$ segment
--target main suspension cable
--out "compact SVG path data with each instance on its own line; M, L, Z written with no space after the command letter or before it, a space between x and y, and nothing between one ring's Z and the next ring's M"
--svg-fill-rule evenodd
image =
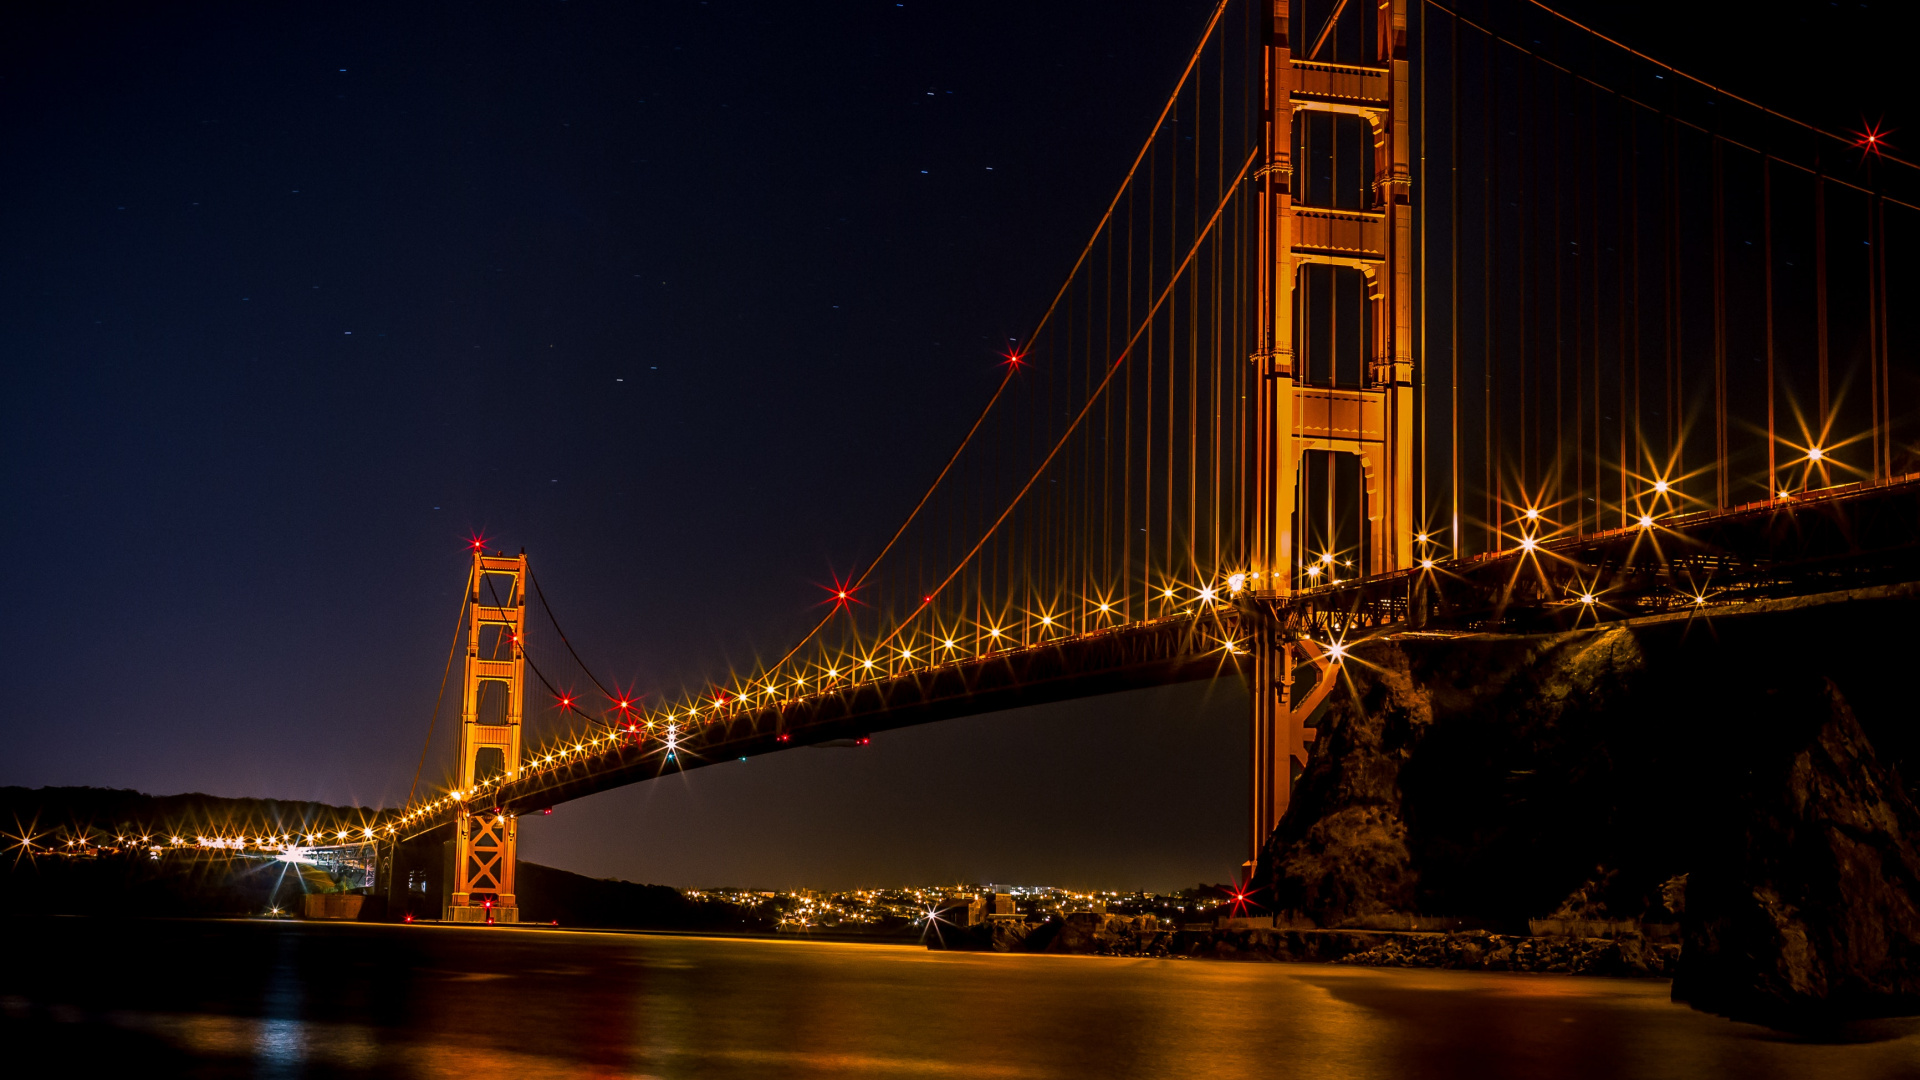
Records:
M557 634L580 669L599 690L609 703L616 703L620 700L615 698L595 676L574 649L558 622L537 579L529 567L528 576L534 587L538 598Z
M1199 234L1120 354L1108 368L1104 376L1050 451L1019 491L968 553L910 616L895 627L876 648L883 649L904 629L914 621L969 563L1019 505L1081 424L1117 373L1123 368L1134 347L1153 322L1155 316L1179 282L1196 254L1211 234L1222 212L1235 195L1263 148L1256 146L1236 174L1236 179L1214 210L1205 227Z
M1213 35L1222 15L1233 0L1219 0L1181 75L1119 187L1056 294L1027 339L1029 347L1045 329L1089 254L1093 251L1130 187L1139 166L1147 157ZM884 547L846 591L850 595L863 585L920 514L994 409L1020 367L1017 353L995 391L939 474ZM819 634L847 604L837 603L795 644L767 669L771 672L780 668Z
M1836 134L1733 93L1661 61L1579 22L1547 6L1539 0L1526 0L1533 6L1587 34L1599 39L1635 57L1725 97L1758 110L1770 116L1850 146L1859 146L1858 140ZM1920 168L1916 164L1880 151L1877 155L1886 160L1911 168ZM1461 17L1433 0L1426 0L1457 18Z

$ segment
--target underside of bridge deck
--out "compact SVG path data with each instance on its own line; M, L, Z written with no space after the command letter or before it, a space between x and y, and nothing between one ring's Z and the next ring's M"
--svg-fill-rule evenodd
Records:
M1242 673L1245 654L1226 647L1236 636L1232 612L1214 614L1184 614L1101 633L1083 635L868 682L751 711L744 710L676 735L671 751L657 738L638 738L566 768L536 773L501 785L482 809L518 815L620 786L756 754L869 736L875 732L1041 704ZM421 823L419 832L444 823L445 818Z

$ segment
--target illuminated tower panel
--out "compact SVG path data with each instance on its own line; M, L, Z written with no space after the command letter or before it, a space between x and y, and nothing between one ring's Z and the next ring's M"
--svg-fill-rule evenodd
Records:
M1323 508L1300 505L1302 461L1309 450L1354 456L1360 462L1367 541L1365 563L1354 569L1373 575L1410 567L1414 561L1414 388L1413 219L1406 0L1381 0L1374 63L1338 64L1293 55L1289 0L1274 0L1264 67L1267 159L1261 171L1260 321L1263 342L1253 358L1257 374L1253 576L1258 604L1270 617L1256 630L1253 687L1251 834L1255 853L1280 820L1313 734L1304 724L1339 674L1323 650L1293 640L1278 612L1303 566L1293 519ZM1369 328L1359 386L1309 384L1294 347L1296 298L1303 269L1317 263L1362 275ZM1292 156L1297 125L1314 112L1361 120L1372 136L1366 209L1307 205ZM1295 668L1304 661L1318 677L1296 693ZM1357 6L1343 17L1358 19Z
M469 583L469 638L463 686L462 720L456 794L461 805L455 820L453 879L445 917L449 922L516 923L518 912L514 883L518 824L514 814L497 812L476 786L492 778L518 776L522 746L526 557L490 557L476 551Z

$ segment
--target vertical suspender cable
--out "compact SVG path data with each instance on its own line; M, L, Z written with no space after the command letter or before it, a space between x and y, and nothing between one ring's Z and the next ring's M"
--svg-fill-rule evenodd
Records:
M1588 93L1588 147L1587 168L1589 188L1589 248L1586 268L1590 283L1590 353L1592 368L1591 415L1592 440L1589 445L1583 438L1583 451L1590 445L1588 461L1591 465L1594 514L1591 521L1596 532L1603 527L1604 505L1598 501L1604 490L1601 478L1602 458L1602 394L1601 309L1602 279L1600 254L1602 247L1601 236L1600 163L1598 151L1600 91L1590 86Z
M1418 79L1414 84L1417 109L1413 136L1418 153L1414 200L1417 210L1417 254L1415 270L1418 286L1415 292L1415 315L1419 343L1414 407L1415 437L1418 455L1418 531L1426 535L1431 528L1431 513L1427 435L1427 368L1429 356L1429 335L1427 297L1428 281L1427 200L1427 120L1429 108L1426 75L1429 52L1426 17L1428 5L1425 0L1414 0L1417 9L1416 38ZM1415 557L1425 556L1426 550L1421 550Z
M1483 305L1482 378L1482 481L1485 504L1483 515L1486 551L1504 547L1497 472L1499 427L1498 416L1494 407L1493 386L1497 355L1493 318L1495 298L1493 227L1497 197L1498 158L1496 152L1494 116L1498 101L1494 63L1496 44L1491 35L1483 35L1483 157L1482 299Z
M1532 355L1528 334L1537 321L1529 318L1529 302L1538 289L1529 289L1529 274L1536 262L1528 259L1530 236L1528 225L1533 205L1529 183L1528 157L1530 128L1529 75L1534 68L1517 54L1515 60L1516 105L1514 159L1516 164L1514 192L1517 209L1515 217L1516 297L1514 308L1517 321L1514 363L1516 418L1515 460L1510 469L1501 473L1503 489L1509 472L1518 485L1517 495L1524 501L1531 501L1527 483L1533 478L1527 456L1528 390L1527 369Z
M1619 270L1619 294L1616 311L1619 334L1618 366L1622 369L1617 377L1619 406L1616 416L1618 481L1621 525L1629 524L1629 416L1633 418L1632 433L1637 445L1639 415L1638 261L1637 126L1634 113L1627 111L1625 135L1629 142L1629 152L1616 155L1617 199L1616 214L1627 235L1615 245ZM1632 409L1627 409L1629 384L1632 392ZM1629 340L1629 304L1633 333Z
M1154 476L1154 362L1157 339L1152 321L1155 315L1149 313L1142 324L1146 343L1143 414L1144 424L1144 450L1142 516L1144 536L1142 542L1143 568L1143 617L1151 617L1154 613L1152 602L1152 582L1155 565L1153 543L1155 539L1152 483ZM1153 293L1156 266L1155 259L1158 214L1157 191L1157 165L1158 153L1149 161L1148 242L1145 260L1147 269L1146 285L1149 296Z
M1815 202L1814 210L1815 246L1818 430L1824 435L1830 421L1829 400L1829 342L1825 179L1823 175L1816 175L1814 186Z
M1121 532L1123 539L1119 580L1123 620L1131 623L1133 591L1131 577L1133 570L1132 558L1134 531L1132 523L1132 438L1132 373L1130 368L1123 382L1124 400L1122 411L1122 487ZM1134 246L1133 237L1133 200L1129 192L1127 258L1125 281L1125 327L1131 328L1134 292L1133 277Z
M1712 168L1713 301L1716 507L1722 509L1730 506L1726 352L1726 280L1724 170L1723 146L1718 136L1712 136Z
M1665 456L1662 465L1675 482L1687 475L1680 443L1678 375L1680 320L1678 292L1680 285L1676 269L1679 258L1678 218L1675 149L1676 130L1670 117L1662 117L1663 289L1664 344L1663 427Z
M1773 297L1773 262L1770 157L1763 153L1761 160L1762 177L1763 293L1765 349L1765 386L1767 397L1766 415L1767 431L1767 473L1769 497L1779 490L1776 471L1775 372L1775 339Z
M1567 446L1572 483L1566 495L1575 535L1585 534L1585 459L1586 403L1585 284L1590 255L1585 238L1586 189L1582 152L1582 88L1576 84L1572 88L1569 110L1568 171L1571 175L1568 205L1567 246L1571 256L1567 286L1570 298L1567 335L1570 345L1566 410L1573 420L1571 431L1562 434Z
M1459 250L1460 234L1459 224L1460 130L1459 104L1460 88L1458 33L1460 20L1457 15L1450 19L1450 70L1451 88L1450 121L1451 132L1450 181L1451 223L1449 292L1451 313L1450 376L1451 415L1450 424L1450 525L1452 536L1452 556L1458 557L1464 554L1460 518L1461 495L1460 420Z
M1567 245L1563 231L1567 222L1567 209L1563 201L1565 164L1568 156L1560 136L1566 128L1559 93L1567 81L1553 74L1553 122L1549 127L1553 133L1553 487L1548 493L1548 504L1557 507L1564 502L1567 489L1567 395L1565 391L1565 351L1567 347L1567 328L1565 324Z
M1869 260L1870 342L1878 347L1869 356L1870 380L1872 387L1872 409L1871 430L1874 446L1874 479L1887 479L1893 475L1891 418L1890 347L1888 318L1885 226L1886 201L1876 192L1869 199L1870 256Z

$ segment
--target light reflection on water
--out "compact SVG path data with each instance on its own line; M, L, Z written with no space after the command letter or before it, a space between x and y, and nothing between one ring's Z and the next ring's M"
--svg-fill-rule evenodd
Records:
M903 946L663 937L476 928L341 926L225 922L117 923L59 920L9 928L8 962L0 969L0 1033L10 1047L58 1045L82 1062L138 1067L141 1075L476 1077L1169 1077L1211 1075L1414 1080L1431 1077L1920 1077L1920 1035L1905 1021L1880 1026L1878 1040L1839 1045L1800 1042L1670 1005L1666 982L1266 964L936 953Z

